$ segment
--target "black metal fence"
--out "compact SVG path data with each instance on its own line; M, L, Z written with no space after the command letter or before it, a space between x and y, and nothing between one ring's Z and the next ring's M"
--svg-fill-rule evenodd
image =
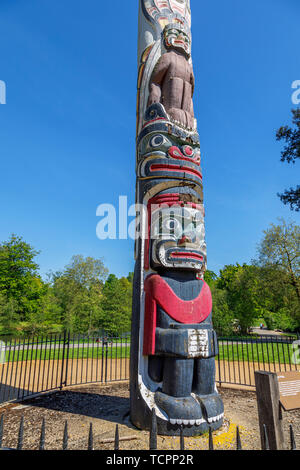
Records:
M21 400L40 393L60 389L67 386L95 383L105 383L129 379L130 337L109 338L80 335L71 337L68 333L61 336L41 337L33 337L24 341L12 340L0 346L0 403L15 400Z
M129 378L130 337L109 338L84 335L72 336L66 334L61 336L37 337L29 338L23 341L13 340L0 344L0 403L15 400L21 400L43 392L60 389L67 386L95 383L106 383L125 380ZM254 370L264 370L272 372L294 370L300 369L300 342L295 341L295 338L283 336L263 336L265 337L233 338L219 338L219 354L216 360L217 384L233 384L242 386L255 387Z
M261 370L271 372L278 372L300 370L300 340L292 336L276 335L260 335L262 336L227 338L218 338L219 349L219 353L216 364L217 372L217 381L219 385L226 384L233 384L255 388L255 384L254 371Z
M3 446L3 441L5 436L4 431L4 415L2 414L0 421L0 450L24 450L24 417L21 417L18 433L16 448L10 448ZM155 410L152 417L151 429L149 433L149 450L153 451L158 450L157 427ZM45 450L47 446L46 433L46 423L44 418L42 421L39 437L39 445L37 449L41 451ZM101 450L101 448L95 449L94 446L94 436L92 423L90 423L88 435L84 439L86 443L85 448L90 451ZM62 435L61 450L69 450L69 438L68 421L65 421L64 429ZM127 440L122 438L119 433L119 426L116 424L115 436L113 440L106 440L112 442L114 451L122 450L121 447L122 440ZM263 425L263 435L261 440L262 446L262 450L270 450L267 426ZM289 446L290 450L297 450L296 445L293 427L294 426L290 425ZM240 434L239 427L236 427L236 439L235 448L238 452L243 450L243 446ZM210 428L209 432L207 446L207 450L214 451L214 443L213 434ZM183 435L183 428L181 428L180 439L180 451L185 451L185 439Z

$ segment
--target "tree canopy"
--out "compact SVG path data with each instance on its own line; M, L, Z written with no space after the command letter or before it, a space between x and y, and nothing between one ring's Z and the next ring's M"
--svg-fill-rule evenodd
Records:
M282 126L277 132L276 137L278 141L284 141L286 145L285 146L281 154L281 161L284 162L295 164L300 157L300 108L292 110L293 117L292 122L294 127L286 126ZM291 188L287 190L282 194L278 194L283 203L287 205L289 204L291 209L296 211L300 211L300 187L299 185L295 188Z
M43 280L39 274L39 267L36 261L36 256L40 253L20 237L13 235L9 240L0 244L0 334L18 335L68 331L72 333L92 333L106 329L107 333L117 335L130 330L132 283L133 276L130 272L127 278L119 279L113 275L108 276L108 270L101 259L97 259L80 255L73 256L69 263L59 272L49 274L47 281Z
M260 266L271 267L275 267L280 271L287 275L288 281L295 290L297 297L300 303L300 227L295 224L294 222L288 223L283 219L279 219L280 224L276 225L272 224L268 230L264 231L264 237L258 247L259 259Z

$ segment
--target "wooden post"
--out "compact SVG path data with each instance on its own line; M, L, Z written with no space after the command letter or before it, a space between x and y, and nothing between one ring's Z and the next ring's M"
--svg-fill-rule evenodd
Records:
M266 426L269 442L270 450L284 450L284 438L282 426L282 419L280 407L280 398L277 374L264 371L255 371L255 378L257 401L259 421L262 446L262 450L266 450L263 435L263 426Z

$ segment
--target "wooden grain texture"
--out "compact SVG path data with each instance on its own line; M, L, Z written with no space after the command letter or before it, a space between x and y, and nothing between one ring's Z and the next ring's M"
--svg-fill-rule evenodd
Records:
M264 371L255 371L255 378L257 402L259 422L260 428L262 449L266 450L263 430L263 426L266 426L268 437L270 450L284 450L284 438L282 424L282 417L280 411L280 401L278 381L277 375L273 373Z

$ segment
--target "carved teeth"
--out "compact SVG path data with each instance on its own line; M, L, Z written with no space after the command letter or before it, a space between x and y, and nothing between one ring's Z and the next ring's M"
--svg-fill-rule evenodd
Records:
M210 424L221 420L224 416L224 413L221 413L223 414L210 418L207 419L208 423L210 423Z
M195 420L190 420L174 419L170 419L170 423L173 425L177 424L180 425L189 426L195 426L193 425L199 426L203 423L206 422L202 419Z

